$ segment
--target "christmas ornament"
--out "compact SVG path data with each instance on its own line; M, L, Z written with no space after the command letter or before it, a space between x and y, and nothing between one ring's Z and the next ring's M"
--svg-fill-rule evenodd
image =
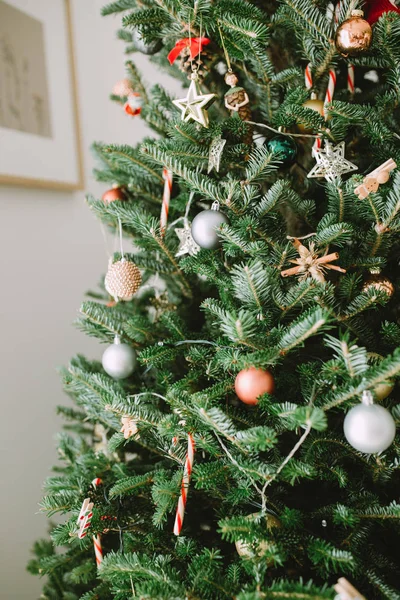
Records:
M335 40L335 44L338 51L344 56L358 56L369 49L372 41L372 30L370 24L363 18L364 14L362 10L353 10L351 13L351 17L347 19L340 25L336 31Z
M387 381L389 382L384 382L376 385L373 389L374 396L377 401L380 402L390 395L394 388L394 382L392 381Z
M246 542L239 540L235 542L236 549L239 555L244 558L249 559L254 558L254 556L260 557L269 549L270 543L266 540L261 540L255 548L250 542ZM279 520L274 515L270 514L266 514L266 524L268 531L275 527L280 529L281 525ZM259 516L259 513L255 513L245 517L250 520L251 519Z
M316 162L316 164L308 174L307 178L317 178L324 177L327 181L332 182L343 174L351 172L359 168L344 157L345 147L345 142L342 142L335 146L332 146L328 140L325 140L325 148L313 151Z
M127 78L124 78L116 83L112 89L112 93L117 96L123 97L127 97L129 94L133 94L134 92L132 85L132 81Z
M160 219L160 225L161 235L164 236L166 232L167 228L168 214L173 182L173 172L165 167L163 169L164 188L163 191L162 205Z
M225 94L225 106L230 112L231 116L235 116L244 121L250 121L252 117L251 111L249 105L249 98L247 93L243 87L237 86L238 80L237 76L229 69L225 76L225 82L231 87ZM244 143L251 144L253 139L253 128L248 125L247 133L244 139Z
M371 192L376 192L378 189L380 184L384 184L389 180L390 176L390 172L396 168L397 166L393 159L388 159L388 160L371 172L364 177L363 182L354 189L355 194L357 195L359 199L363 200L367 198Z
M115 336L114 344L108 347L103 354L102 361L102 365L107 374L118 380L127 378L132 374L136 367L136 354L133 348L127 344L121 342L119 336Z
M124 434L124 438L127 439L138 433L137 422L132 418L134 417L126 416L122 416L121 419L122 426L120 430L120 432Z
M394 292L394 286L392 282L386 277L378 273L374 273L367 279L363 285L362 289L363 293L372 289L380 292L384 292L389 298L393 296Z
M115 187L108 190L103 194L102 199L105 204L109 204L115 201L123 201L127 199L124 192L123 188L119 187Z
M83 539L87 534L93 514L93 502L91 502L90 498L86 498L83 503L78 517L77 524L79 525L78 538ZM100 534L91 536L93 537L94 548L97 566L99 566L103 560L103 554ZM99 478L95 478L92 482L92 486L95 491L97 487L102 484L102 480Z
M191 227L191 233L194 240L201 248L208 249L217 249L220 245L220 241L218 233L218 230L222 224L228 223L228 219L225 214L219 211L219 203L215 202L210 210L205 210L199 213L193 220Z
M373 454L381 452L387 449L392 443L395 437L396 431L395 421L389 411L380 405L374 404L372 394L369 390L365 390L362 395L362 400L360 404L352 408L347 414L344 420L344 434L348 442L358 451L369 454Z
M113 263L111 258L105 280L105 287L108 293L117 301L130 301L138 290L141 283L141 274L138 268L133 262L123 258Z
M187 49L189 57L192 61L202 52L204 47L210 43L209 39L205 37L196 37L194 38L184 38L176 42L175 46L169 53L167 57L171 65L174 63L183 50Z
M386 12L394 12L400 15L400 9L396 6L394 1L388 0L367 0L366 4L367 6L367 19L371 26Z
M381 402L384 399L390 395L394 388L395 382L390 379L385 381L378 384L372 389L375 401ZM376 353L367 353L368 358L368 362L373 365L377 365L383 360L383 356Z
M333 586L338 595L335 600L366 600L366 598L358 592L358 590L351 585L344 577L339 578L337 583Z
M173 531L174 535L179 536L182 528L187 498L191 475L193 467L195 448L195 443L192 435L188 432L188 444L184 467L184 470L182 479L181 488Z
M300 275L299 280L305 280L310 277L319 282L325 282L324 272L326 269L335 270L345 274L346 270L338 266L330 264L330 262L339 259L339 254L336 252L319 256L317 251L315 249L315 245L311 241L309 249L303 245L298 239L294 239L293 243L299 253L300 257L289 261L298 266L281 271L281 276L285 277L293 275Z
M315 93L311 93L311 98L304 102L303 107L314 111L319 113L324 118L324 101L318 99ZM300 132L307 134L312 133L312 130L307 129L302 123L298 123L297 126Z
M209 120L207 110L216 98L216 94L202 94L199 85L197 72L193 72L191 76L191 83L186 97L181 99L173 100L174 105L181 110L181 119L186 122L194 121L207 128L209 124Z
M157 53L162 47L162 41L159 39L151 41L153 42L148 42L144 41L143 37L141 32L135 29L132 34L134 45L137 50L143 54L148 55L153 55Z
M217 173L220 169L220 164L222 156L223 150L225 146L227 140L222 138L221 134L213 139L210 145L209 150L209 155L208 168L207 173L211 172L214 167Z
M190 224L186 222L184 228L175 228L175 232L178 237L180 242L178 250L175 256L178 257L188 254L191 256L196 255L200 251L200 247L194 240L192 236Z
M277 159L281 161L285 165L290 165L294 163L296 158L297 152L297 147L293 139L289 136L276 136L269 140L268 140L266 145L269 151L275 155L277 155Z
M143 104L143 100L139 93L133 92L128 95L127 100L124 106L125 113L131 116L136 116L140 114Z
M269 371L253 367L250 367L239 372L235 380L235 391L239 399L246 404L255 405L258 403L258 397L265 393L273 394L275 388L274 379L272 375Z

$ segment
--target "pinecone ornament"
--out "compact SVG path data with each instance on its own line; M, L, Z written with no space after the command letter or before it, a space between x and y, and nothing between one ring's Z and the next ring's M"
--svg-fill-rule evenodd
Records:
M225 82L232 88L225 93L225 106L230 110L231 116L237 116L244 121L248 121L252 119L252 115L249 103L249 98L245 89L242 87L237 86L238 80L237 76L229 70L225 76ZM247 144L252 144L253 138L253 127L247 124L247 132L243 141Z
M203 80L208 73L208 68L202 59L202 57L208 58L211 56L209 52L203 49L201 55L191 60L190 57L190 47L186 47L181 50L178 65L179 70L186 74L188 79L190 80L193 69L196 71L199 79Z

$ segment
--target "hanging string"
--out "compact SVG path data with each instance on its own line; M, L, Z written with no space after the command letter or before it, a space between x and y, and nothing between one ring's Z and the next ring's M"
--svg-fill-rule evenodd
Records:
M118 217L119 236L120 248L121 260L123 261L125 260L123 246L122 224L120 217Z
M222 46L224 54L228 69L228 72L232 72L232 69L230 60L224 41L221 29L219 25L220 24L217 24L220 36Z

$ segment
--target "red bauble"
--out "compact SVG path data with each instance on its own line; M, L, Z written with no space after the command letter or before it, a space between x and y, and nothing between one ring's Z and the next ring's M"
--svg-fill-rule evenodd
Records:
M241 401L247 404L254 405L258 404L258 397L265 393L273 394L275 387L274 378L270 372L266 370L250 367L239 372L235 380L235 390L237 395Z
M366 5L366 12L367 16L366 19L371 25L375 23L384 13L389 12L395 12L400 14L400 9L393 3L389 0L367 0Z
M128 95L128 99L124 106L125 113L131 116L135 116L140 114L141 110L142 110L143 100L139 93L133 92Z
M105 204L109 204L115 201L121 201L126 200L126 197L122 188L118 187L114 188L112 188L108 190L103 194L102 199Z

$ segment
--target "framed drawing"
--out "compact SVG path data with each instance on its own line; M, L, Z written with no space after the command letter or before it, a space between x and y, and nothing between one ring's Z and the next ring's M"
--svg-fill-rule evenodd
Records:
M0 0L0 183L69 190L83 189L83 171L72 41L70 0Z

